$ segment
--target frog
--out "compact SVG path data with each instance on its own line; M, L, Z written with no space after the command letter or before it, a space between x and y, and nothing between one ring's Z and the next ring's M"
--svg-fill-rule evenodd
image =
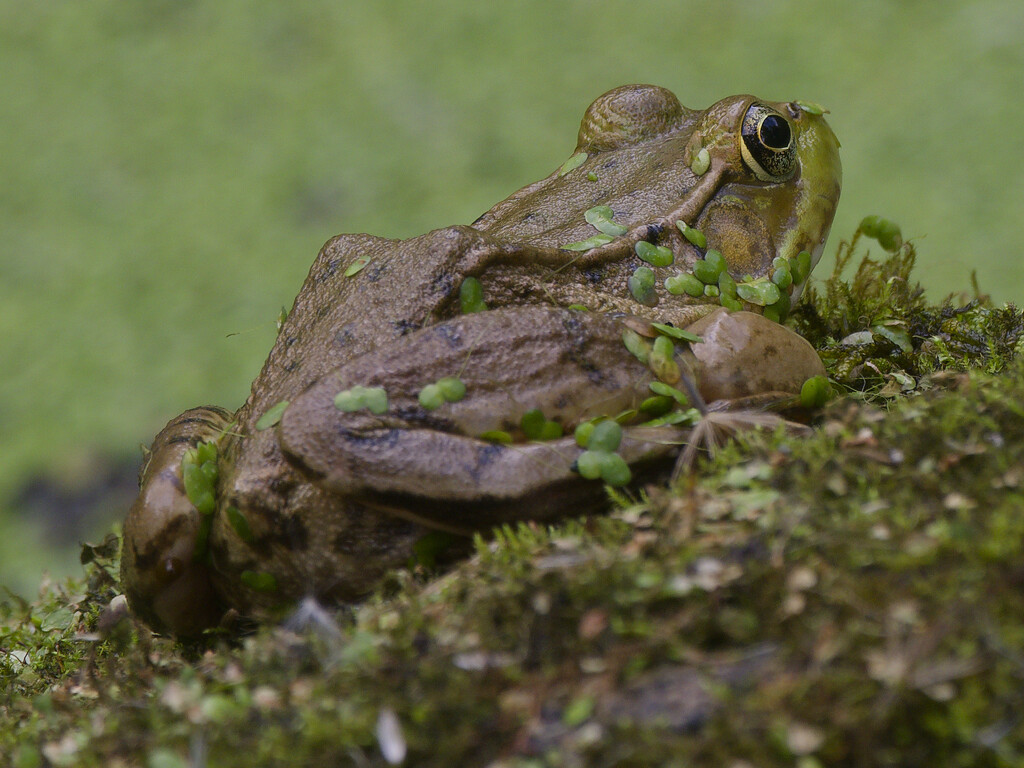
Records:
M121 579L132 612L156 631L188 639L223 624L226 616L275 617L307 596L329 604L352 604L371 594L388 574L415 561L419 547L439 534L457 540L521 521L545 522L601 510L608 502L603 478L581 472L581 427L613 422L621 434L602 450L638 484L671 470L688 433L686 424L654 421L641 411L659 385L682 405L683 383L705 408L749 407L751 400L779 402L824 369L810 344L772 318L758 300L727 308L721 294L706 289L697 296L671 289L672 280L716 256L724 274L744 285L766 284L780 265L805 263L780 290L787 301L798 297L828 235L841 189L839 143L819 108L799 102L768 102L750 95L729 96L702 110L685 108L668 88L631 84L601 94L585 111L570 159L546 177L517 191L468 225L455 225L403 240L342 233L321 248L244 403L236 412L210 406L192 409L171 420L155 438L140 474L140 491L124 522ZM189 494L183 473L202 445L216 454L205 463L216 497L202 512ZM656 279L639 292L635 283L646 268ZM529 418L539 419L544 437L525 427Z

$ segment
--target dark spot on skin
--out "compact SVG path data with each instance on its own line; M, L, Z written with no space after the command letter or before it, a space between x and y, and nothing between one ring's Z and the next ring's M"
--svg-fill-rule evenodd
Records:
M290 373L295 371L300 367L300 363L297 359L284 367L285 371Z
M646 239L651 240L657 239L662 233L663 229L661 225L656 224L648 225L647 230Z
M439 336L453 349L459 349L463 346L461 330L453 324L446 323L433 327L432 332Z
M772 358L778 356L779 352L777 348L773 345L769 344L770 345L766 345L764 349L766 358Z
M594 269L592 270L585 270L584 275L591 284L597 284L601 283L604 277L603 270L599 269Z
M431 290L436 293L440 293L441 295L448 296L452 294L455 288L453 275L446 271L442 271L434 277L431 283Z
M147 572L153 568L157 562L172 545L180 539L182 527L188 524L188 519L183 516L177 516L170 519L160 530L157 536L149 538L144 549L140 550L137 546L133 546L133 551L135 555L136 571L141 572Z
M602 168L607 169L611 169L617 167L617 160L612 159L605 162L602 166Z
M364 269L365 279L372 283L376 283L386 274L387 270L386 264L380 264L375 267L372 266L368 269Z
M398 335L402 336L420 329L423 324L404 318L392 322L392 326L396 329Z
M352 337L351 324L348 324L338 331L335 337L335 342L336 346L344 347L349 344Z
M293 336L289 336L284 340L284 344L286 348L291 346L297 341L297 337Z
M335 258L325 263L323 270L319 278L320 280L324 280L334 276L336 273L340 265L340 259Z

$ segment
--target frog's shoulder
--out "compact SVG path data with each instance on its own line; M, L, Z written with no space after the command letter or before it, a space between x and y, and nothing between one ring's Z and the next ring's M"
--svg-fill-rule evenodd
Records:
M670 90L658 86L639 84L633 84L615 88L599 96L587 109L581 122L576 151L591 153L607 151L639 143L682 128L694 111L684 107Z

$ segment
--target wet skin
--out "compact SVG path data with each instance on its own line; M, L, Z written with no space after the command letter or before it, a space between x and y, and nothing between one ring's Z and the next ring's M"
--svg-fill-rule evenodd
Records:
M655 337L649 321L698 329L706 342L676 346L675 357L688 361L706 400L748 401L751 396L792 393L823 368L810 345L782 326L752 311L727 313L714 297L672 295L662 280L690 268L705 253L682 235L677 220L703 231L709 248L721 251L733 278L771 276L776 257L791 259L804 250L817 262L838 201L841 177L837 141L822 117L793 103L766 103L749 96L729 97L702 111L684 109L669 91L651 86L624 86L598 98L583 117L576 153L587 158L519 191L467 226L453 226L404 241L340 234L321 249L246 403L234 415L219 408L196 408L171 421L156 438L123 531L122 580L132 609L156 629L188 637L218 623L227 608L262 616L309 594L330 602L357 600L373 588L384 573L409 561L415 544L433 529L463 534L523 519L544 520L601 508L603 485L574 471L580 450L571 433L580 422L634 408L648 396L656 374L622 344L626 326ZM680 427L644 427L627 420L619 453L639 480L671 467L686 432ZM219 474L213 518L201 516L183 491L181 463L186 451L202 441L217 441ZM627 283L641 263L634 247L642 240L670 249L674 264L655 268L655 288L639 301ZM609 206L625 233L587 251L562 248L597 234L584 213L598 205ZM334 397L354 387L384 388L387 412L339 411ZM417 400L423 387L445 377L458 377L466 386L465 397L429 410ZM528 440L519 426L522 415L537 408L569 437L541 442ZM459 291L467 277L479 279L488 311L462 314ZM289 403L277 425L257 431L260 417L283 400ZM493 429L511 434L510 446L479 437ZM349 268L360 256L370 260L358 273ZM209 540L196 549L206 518ZM794 299L803 285L795 283L786 290Z

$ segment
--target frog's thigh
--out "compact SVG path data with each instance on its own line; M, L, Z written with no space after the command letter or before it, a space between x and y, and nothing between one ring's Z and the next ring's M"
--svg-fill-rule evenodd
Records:
M321 379L289 406L277 431L284 453L325 488L436 526L465 530L523 518L539 519L573 511L573 504L589 504L604 497L600 483L583 480L571 469L580 452L572 438L543 442L492 443L478 437L489 429L517 433L522 414L536 408L569 431L579 421L636 406L645 395L652 375L622 345L620 324L603 315L553 308L533 307L490 311L461 317L412 333L388 346L357 358ZM388 412L376 416L365 409L344 413L334 406L335 395L358 386L385 389L388 397ZM427 411L417 400L422 388L444 377L458 377L467 387L464 398ZM655 443L627 439L620 451L627 461L640 465L667 457L672 449Z

